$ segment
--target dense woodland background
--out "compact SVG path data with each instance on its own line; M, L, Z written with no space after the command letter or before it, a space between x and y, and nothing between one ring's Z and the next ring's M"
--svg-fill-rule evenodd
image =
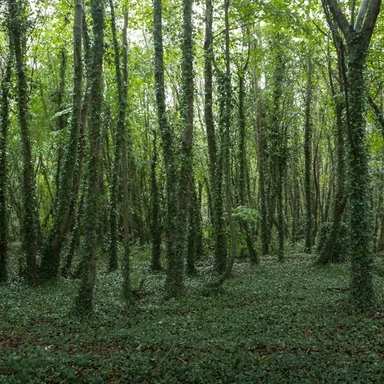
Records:
M379 15L380 0L268 1L127 1L10 0L1 2L0 59L1 82L0 109L0 281L4 283L18 275L35 287L55 279L60 275L80 278L74 306L77 313L91 312L97 271L122 269L124 301L130 307L134 294L131 282L132 248L151 246L151 271L166 270L164 294L168 299L185 293L185 275L197 274L196 262L208 260L215 275L207 289L217 289L231 274L235 260L242 259L258 265L261 255L270 255L283 262L292 246L316 257L320 265L351 260L350 296L355 309L368 309L375 299L372 281L373 257L384 249L384 159L383 74L384 26Z

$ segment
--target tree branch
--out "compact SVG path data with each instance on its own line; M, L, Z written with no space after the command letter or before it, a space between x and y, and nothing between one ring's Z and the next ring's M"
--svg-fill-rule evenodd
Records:
M354 27L355 31L360 31L366 14L370 4L371 0L364 0L361 5L356 20Z
M362 31L364 32L364 36L363 38L366 45L368 45L370 41L377 18L380 11L381 1L382 0L365 0L365 1L361 7L361 9L366 2L368 3L368 8L364 23L363 22ZM357 25L357 20L356 23Z
M340 7L337 0L325 0L328 6L330 11L335 19L343 34L346 40L348 41L351 39L352 35L352 28Z

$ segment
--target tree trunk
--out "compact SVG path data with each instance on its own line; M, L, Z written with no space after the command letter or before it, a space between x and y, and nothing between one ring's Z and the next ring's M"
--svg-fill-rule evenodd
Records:
M9 98L11 74L11 65L10 54L6 61L5 68L2 68L2 78L0 92L0 168L0 238L0 283L6 282L8 278L8 214L7 203L8 181L7 152L7 141L9 125Z
M56 277L58 273L60 265L60 255L61 247L65 234L70 228L70 210L74 179L75 169L78 164L77 160L82 108L82 75L83 71L82 58L82 25L83 9L81 0L74 0L75 12L73 33L74 39L74 78L71 127L67 145L66 144L60 175L57 196L57 208L54 213L53 224L47 242L44 247L41 265L41 275L43 280L49 280Z
M166 178L167 208L166 229L166 238L167 276L165 288L167 297L173 297L179 295L183 290L183 268L180 261L182 254L176 254L177 228L178 201L177 198L177 183L175 166L174 145L174 132L168 120L165 99L164 70L164 60L162 26L162 0L154 0L154 35L155 57L155 85L157 109L158 121L162 139L162 146Z
M103 96L102 91L102 76L104 44L104 9L102 0L94 0L91 4L91 13L93 21L93 26L94 42L92 51L93 57L92 71L90 74L91 79L90 100L90 112L88 124L89 132L89 141L87 155L87 161L84 178L85 177L84 237L83 254L83 266L81 283L79 289L75 302L75 312L83 315L91 312L93 308L93 295L96 273L97 247L98 242L97 240L98 198L97 194L99 178L98 172L99 166L99 152L101 120L101 113Z
M239 84L238 102L239 106L238 110L239 114L239 132L238 155L238 160L239 174L238 178L239 182L239 202L241 206L245 206L249 203L246 198L246 192L248 184L247 181L247 158L246 135L246 120L244 108L244 100L245 96L244 85L244 76L248 65L249 53L246 62L243 68L239 72L238 76ZM259 262L258 256L255 249L248 224L245 220L240 219L240 227L245 234L247 247L250 261L253 264L258 264Z
M152 248L151 265L150 267L152 271L162 271L161 258L161 235L162 233L160 219L159 217L160 213L160 199L156 173L157 163L157 155L156 136L156 132L154 132L153 139L153 151L151 163L151 173L150 177L151 183L151 206L150 210L151 214L151 225L150 225L152 244Z
M37 205L35 180L29 128L28 111L28 94L27 79L24 64L24 57L22 49L25 44L26 37L22 34L22 28L26 25L22 20L22 11L16 1L9 0L9 21L10 34L15 55L16 63L17 88L18 100L18 115L20 127L20 133L22 144L23 166L22 191L22 204L23 208L22 231L22 242L23 250L26 255L26 274L28 282L32 284L37 284L38 280L38 274L36 258L38 245L39 241L38 236L39 232L38 229L39 221Z
M372 227L372 215L369 196L369 186L370 182L367 150L365 108L365 73L367 52L381 4L381 0L363 0L355 24L351 26L336 0L324 0L329 8L325 7L326 13L329 9L343 34L346 42L348 63L346 94L346 111L348 130L349 154L349 185L350 191L349 200L351 208L350 220L352 277L351 282L351 299L356 309L365 310L372 306L374 299L374 291L372 277L373 260L372 245L373 238Z
M311 253L312 243L312 179L311 175L312 159L312 127L311 114L312 92L312 66L311 59L308 59L306 96L305 107L305 116L304 139L304 148L305 170L305 217L306 221L305 230L305 253Z

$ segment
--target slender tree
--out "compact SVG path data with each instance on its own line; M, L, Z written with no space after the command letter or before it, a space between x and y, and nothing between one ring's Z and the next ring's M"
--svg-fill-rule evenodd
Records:
M23 3L12 0L8 0L9 14L9 30L16 63L18 117L19 121L22 146L23 164L22 191L22 205L23 209L22 226L22 240L23 250L26 256L26 276L29 283L33 284L37 284L38 279L37 260L37 251L39 240L39 230L38 232L39 220L37 205L35 179L29 124L28 107L28 88L23 49L26 44L26 40L25 29L26 23L23 19L24 11L21 7Z
M97 236L98 200L97 190L99 179L98 173L101 120L101 113L103 96L102 91L102 77L104 45L104 4L103 0L94 0L91 4L91 12L93 23L92 70L90 74L91 79L90 98L90 110L88 123L89 137L85 174L84 229L83 260L83 266L81 282L75 302L75 313L82 314L90 313L93 308L93 294L96 275L97 251Z
M0 91L0 167L0 241L0 283L6 282L8 277L8 211L7 206L8 178L7 155L7 141L9 125L9 99L11 75L11 60L9 55L2 69L2 77Z
M213 24L213 4L212 0L206 0L205 23L204 58L204 91L205 95L204 102L204 114L208 147L210 178L210 184L212 207L212 215L215 232L215 270L220 274L224 273L226 266L227 251L226 244L226 232L224 220L223 192L222 185L222 162L218 152L218 148L213 115L213 66L212 64L214 56L213 45L213 34L212 30Z
M161 238L162 230L161 232L160 213L160 196L156 173L157 163L157 147L156 143L157 139L156 130L153 133L153 149L151 163L151 171L150 175L151 185L151 210L150 208L151 216L151 224L150 229L151 233L152 243L151 263L150 267L152 271L158 271L162 270L161 259Z
M156 98L158 122L162 140L162 147L166 178L167 210L167 214L165 227L166 239L167 275L165 288L167 297L173 297L179 295L183 290L183 263L181 259L184 254L176 252L178 202L176 169L175 168L174 139L174 131L169 122L165 100L164 65L163 32L162 34L162 4L161 0L154 0L154 33L155 65L154 70Z
M74 65L72 113L71 127L70 132L66 146L60 173L57 195L57 207L54 213L53 224L46 244L45 245L41 265L41 275L43 280L49 280L56 277L58 273L60 265L60 252L65 233L70 229L70 206L73 191L74 177L78 163L77 157L80 131L81 127L83 70L82 59L82 27L83 9L81 0L74 0L74 7L75 11L73 32L74 42L74 49L73 53Z
M312 163L312 123L311 118L312 90L312 74L313 68L311 59L309 58L307 62L308 63L307 72L307 80L305 102L305 114L304 137L304 141L305 179L305 219L306 223L305 228L305 252L311 253L312 243L312 196L312 179L311 175Z
M248 176L247 167L247 157L246 134L246 121L244 99L245 99L244 80L245 75L248 66L250 53L250 49L249 48L243 68L239 68L238 75L238 110L239 118L238 124L239 126L238 141L238 198L240 206L245 206L248 204L246 191L248 185L247 180ZM250 261L256 265L259 261L253 242L248 223L244 220L240 220L240 225L245 234L247 247Z

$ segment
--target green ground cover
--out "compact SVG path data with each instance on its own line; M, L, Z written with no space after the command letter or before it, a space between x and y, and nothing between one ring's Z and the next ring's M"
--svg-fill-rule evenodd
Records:
M94 317L83 320L69 316L78 282L70 279L61 279L55 284L31 289L19 281L0 287L0 383L246 383L384 383L384 315L383 294L384 282L380 268L376 270L377 307L371 315L362 315L347 309L349 264L318 268L314 264L314 259L306 255L294 255L281 265L271 258L262 258L261 265L252 267L246 262L235 264L232 278L227 281L221 291L213 295L206 295L206 287L212 275L208 265L199 265L199 277L186 278L186 294L178 300L163 301L164 274L151 275L146 270L149 261L142 257L135 262L135 284L145 277L135 310L127 312L121 302L121 274L100 275L97 280Z

